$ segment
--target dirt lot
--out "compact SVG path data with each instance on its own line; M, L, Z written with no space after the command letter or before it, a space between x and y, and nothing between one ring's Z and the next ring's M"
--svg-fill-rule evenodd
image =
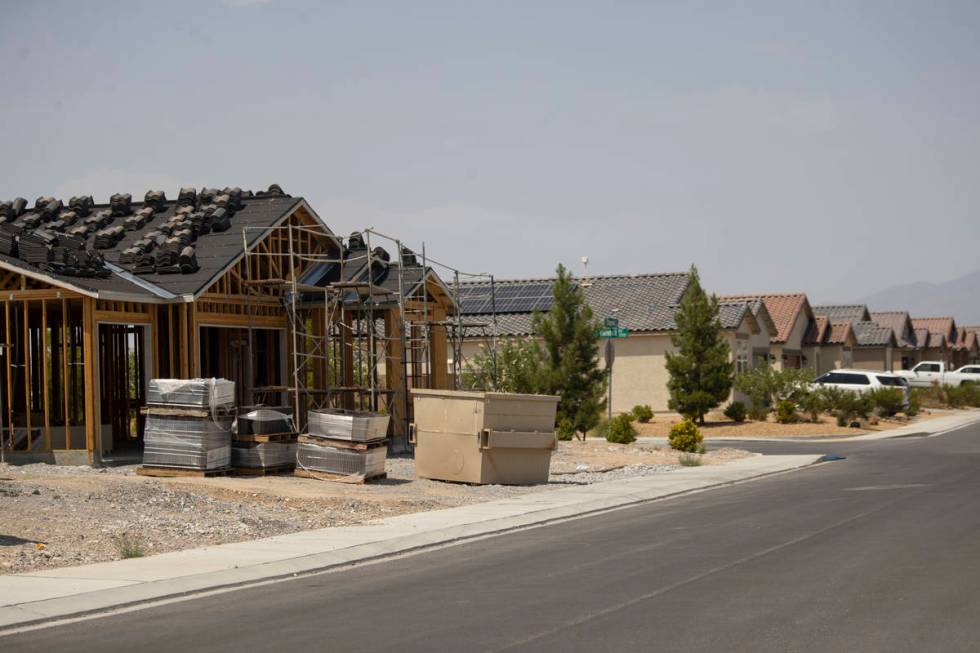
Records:
M213 544L240 541L311 529L356 524L382 517L456 506L587 483L668 472L678 468L678 453L650 446L614 445L603 441L561 442L552 460L551 483L533 487L473 486L414 478L414 462L409 458L389 458L387 480L366 485L351 485L283 476L159 479L136 476L134 467L103 469L44 465L0 466L0 574L119 559L122 539L128 539L147 555ZM734 449L716 449L701 457L703 464L719 464L754 454Z
M889 419L879 419L876 424L863 424L861 428L838 427L834 418L828 415L823 415L819 422L802 421L794 424L778 424L771 414L766 422L748 420L736 424L719 413L713 413L706 416L706 424L700 428L705 436L709 438L732 437L808 437L853 436L875 431L882 431L948 415L948 411L927 411L923 410L914 420L900 416ZM672 425L681 420L680 416L657 415L652 422L646 424L634 423L640 436L667 437Z

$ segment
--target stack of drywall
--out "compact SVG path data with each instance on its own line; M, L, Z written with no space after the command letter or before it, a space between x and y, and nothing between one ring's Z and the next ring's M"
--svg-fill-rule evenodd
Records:
M284 411L262 408L248 411L238 416L232 444L231 457L232 466L242 473L262 474L274 471L291 471L295 466L297 446L297 436L291 415Z
M144 450L143 461L145 467L186 469L204 471L227 468L230 464L234 401L234 383L223 379L154 379L149 382L146 426L144 430Z
M297 475L320 477L344 477L357 480L367 480L384 476L387 450L387 434L389 417L378 413L336 410L317 410L308 412L308 434L300 437L296 459Z

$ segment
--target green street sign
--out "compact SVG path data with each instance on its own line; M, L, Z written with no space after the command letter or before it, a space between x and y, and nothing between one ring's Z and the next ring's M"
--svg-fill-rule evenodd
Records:
M605 317L603 323L603 327L606 329L619 329L619 322L618 317Z
M597 335L601 338L626 338L629 333L629 329L625 327L617 327L615 328L604 328L599 330Z

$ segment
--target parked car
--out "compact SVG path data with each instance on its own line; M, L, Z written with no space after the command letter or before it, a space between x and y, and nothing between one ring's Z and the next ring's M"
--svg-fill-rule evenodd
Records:
M945 363L938 361L923 361L909 370L896 371L895 374L906 378L912 387L928 387L935 383L942 385L958 386L965 382L980 383L980 364L965 365L954 371L947 371Z
M889 387L900 388L903 394L905 404L907 405L910 397L909 383L905 378L895 373L855 369L837 369L822 375L815 379L812 385L813 387L830 386L860 393L866 393L880 388Z

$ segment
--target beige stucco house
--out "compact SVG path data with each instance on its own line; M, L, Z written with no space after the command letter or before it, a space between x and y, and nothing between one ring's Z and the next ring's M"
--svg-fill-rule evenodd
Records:
M871 320L882 326L890 328L895 336L896 343L893 351L892 370L908 370L915 366L921 359L922 351L917 340L914 327L908 312L902 311L871 312Z
M953 367L955 362L954 357L954 348L958 340L957 328L955 321L952 317L928 317L924 318L911 318L922 351L920 360L937 361L943 362L949 367Z
M806 337L814 321L814 315L805 294L801 293L791 294L762 294L725 296L720 299L725 302L748 302L756 314L764 308L776 330L770 337L768 357L770 363L777 369L789 368L802 368L811 366L804 350ZM765 352L763 347L759 352Z

